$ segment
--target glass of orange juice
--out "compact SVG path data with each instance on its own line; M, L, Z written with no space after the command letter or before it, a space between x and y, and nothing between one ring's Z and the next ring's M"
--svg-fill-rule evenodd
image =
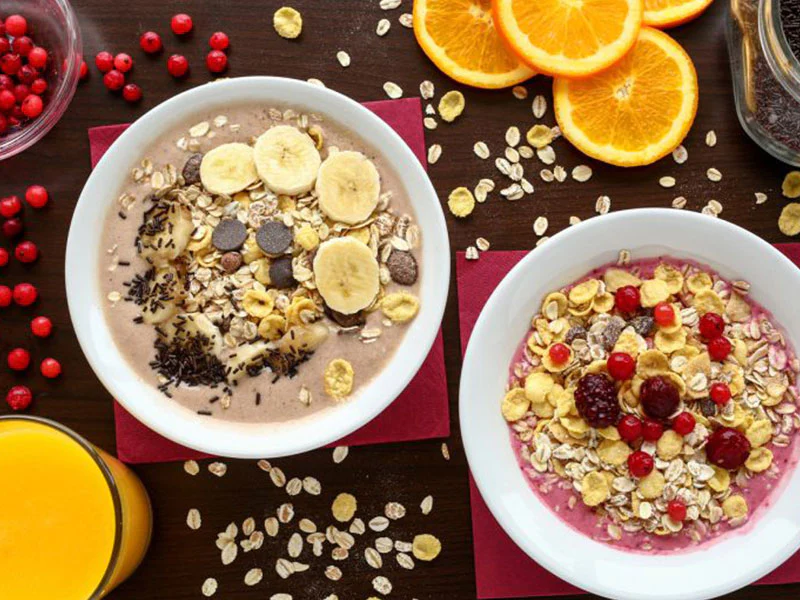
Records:
M0 598L34 600L96 600L103 597L128 577L137 567L143 558L150 542L152 527L151 505L144 486L135 474L119 461L60 424L38 417L0 416Z

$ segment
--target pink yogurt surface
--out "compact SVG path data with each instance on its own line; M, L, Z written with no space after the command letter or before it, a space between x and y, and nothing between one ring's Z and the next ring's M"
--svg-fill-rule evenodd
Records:
M774 503L800 459L800 444L796 443L796 434L788 446L783 448L770 444L766 445L773 453L773 468L763 473L757 474L748 480L746 487L740 487L731 480L731 493L743 495L749 507L749 518L746 525L734 528L724 521L709 527L706 536L698 542L689 537L686 528L675 534L660 536L643 531L630 533L623 530L621 539L612 539L606 527L614 522L610 517L600 515L583 503L579 492L574 489L571 482L553 473L538 473L521 455L522 444L513 429L509 428L511 441L519 464L532 490L543 503L573 529L597 541L610 544L627 551L652 554L679 552L690 552L700 549L704 550L724 536L742 534L754 526L759 517ZM608 268L637 269L639 277L650 278L658 265L664 263L677 267L688 264L698 268L713 276L715 272L711 268L689 259L681 260L670 257L658 257L636 261L624 267L612 262L597 268L567 287L566 290L588 279L595 278L600 279ZM526 341L534 329L530 328L518 346L509 369L509 383L519 383L514 373L514 366L524 361ZM748 298L754 318L765 316L778 328L769 311ZM790 360L795 355L792 346L787 342L786 350ZM573 497L572 508L568 505ZM772 473L777 469L777 476Z

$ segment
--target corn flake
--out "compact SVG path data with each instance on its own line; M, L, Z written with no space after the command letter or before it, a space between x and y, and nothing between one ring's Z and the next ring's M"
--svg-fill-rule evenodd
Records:
M304 250L309 251L314 250L319 245L320 241L319 236L312 226L305 224L295 235L295 239L297 242Z
M730 474L728 470L712 465L714 471L714 475L708 482L709 487L714 491L718 493L726 491L730 486Z
M640 354L637 360L637 367L636 372L646 377L657 375L669 370L669 360L665 354L659 350L655 349L650 349Z
M784 196L791 199L795 199L800 197L800 171L792 171L786 175L782 184L782 192Z
M598 313L608 313L614 308L615 302L615 297L611 293L605 292L607 293L600 294L595 297L592 303L592 309Z
M608 440L604 440L598 447L597 452L600 459L604 462L614 466L619 466L625 464L632 451L628 444L622 441Z
M526 139L530 145L537 149L542 149L549 145L554 140L554 134L551 128L542 124L537 124L530 128L526 134Z
M451 192L448 198L448 207L452 214L459 218L464 218L468 216L473 212L476 203L473 195L471 191L465 187L458 187Z
M682 290L684 281L683 274L677 269L671 265L662 262L655 270L654 273L655 278L662 280L667 284L667 288L670 294L677 294Z
M784 235L793 236L800 234L800 203L789 203L783 208L778 221L779 229Z
M748 506L744 497L740 495L731 495L722 504L723 513L730 519L740 518L746 516L748 513Z
M682 348L686 345L686 339L687 335L685 330L683 329L672 333L667 333L663 331L658 331L654 338L654 343L657 348L666 354L670 354Z
M591 302L598 293L600 285L600 281L596 279L590 279L573 287L569 292L569 299L570 303L580 306Z
M773 461L773 452L767 448L760 447L752 449L745 463L745 467L751 471L757 473L765 471L770 467Z
M643 281L640 289L641 305L647 308L651 308L655 306L659 303L668 300L670 293L667 283L660 279L652 279Z
M528 399L524 389L520 388L513 388L507 392L503 400L501 409L504 417L507 421L512 422L518 421L526 414L530 407L530 400Z
M332 504L332 515L337 521L342 523L349 522L355 514L357 509L357 500L353 495L346 493L340 493L334 500Z
M381 309L384 315L394 322L407 322L415 317L419 309L419 299L411 293L402 291L389 294L382 299L381 304Z
M276 31L281 37L288 39L295 39L301 34L303 22L301 14L293 8L289 7L281 7L274 13L273 20L273 24Z
M605 271L603 277L607 291L613 293L622 287L631 286L637 287L641 286L642 282L640 278L623 269L610 268Z
M258 326L258 332L259 336L269 341L274 341L279 339L285 333L287 328L286 319L282 316L278 314L271 314L261 319Z
M674 459L681 453L683 446L683 438L679 434L672 430L666 430L657 443L657 455L662 459L666 461Z
M610 491L608 483L605 477L598 472L594 471L585 475L581 483L581 491L583 502L590 507L598 506L607 500L610 495Z
M620 352L629 354L635 358L643 351L647 349L646 341L632 329L625 329L620 335L613 349L614 352Z
M757 419L747 429L745 433L746 437L754 448L757 448L766 444L771 440L773 431L771 422L767 419Z
M354 371L352 366L346 359L333 359L327 366L324 372L324 386L326 394L338 400L344 398L350 394L352 390L354 381Z
M552 320L563 316L566 312L568 304L567 296L560 292L554 292L549 294L544 300L542 304L541 313L549 319Z
M696 294L704 290L712 288L713 282L711 276L704 272L698 272L689 276L686 280L686 284L687 288L691 293Z
M527 376L525 383L525 389L526 397L534 404L546 402L547 396L554 386L555 382L552 376L547 373L541 372L535 372Z
M246 312L250 315L257 318L264 318L272 313L274 306L274 301L271 295L264 291L253 289L246 291L242 299L242 305Z
M452 90L443 95L438 106L438 111L442 119L447 122L453 122L457 117L461 115L465 107L465 99L463 95L460 91Z
M724 304L718 294L711 289L705 289L695 294L693 304L699 316L703 316L707 313L712 312L723 315L725 308Z
M415 558L422 561L432 561L440 554L442 547L440 540L434 536L429 534L416 535L413 540L412 545L412 552Z

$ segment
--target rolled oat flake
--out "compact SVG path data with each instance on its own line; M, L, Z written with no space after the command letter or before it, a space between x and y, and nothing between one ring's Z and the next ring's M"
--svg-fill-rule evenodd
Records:
M212 235L212 243L214 247L223 252L237 250L242 247L247 237L247 230L245 225L237 219L222 219L215 228Z

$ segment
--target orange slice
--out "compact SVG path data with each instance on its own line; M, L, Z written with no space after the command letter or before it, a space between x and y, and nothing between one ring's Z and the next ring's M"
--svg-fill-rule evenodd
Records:
M502 39L494 27L490 0L414 0L413 27L419 45L436 66L450 77L464 84L482 88L501 88L515 85L532 77L535 73L517 58Z
M584 153L603 162L621 166L637 166L649 164L672 152L682 141L692 126L697 111L698 87L696 71L690 58L679 44L666 34L656 29L642 28L638 40L630 52L614 66L590 79L576 80L556 78L554 82L554 107L557 121L565 138Z
M660 28L667 28L677 26L687 22L697 17L705 11L711 4L714 0L644 0L645 9L644 14L644 24L650 26Z
M643 0L493 0L493 9L501 35L506 39L518 55L533 68L547 74L571 77L585 77L601 71L618 61L635 43L643 19Z

